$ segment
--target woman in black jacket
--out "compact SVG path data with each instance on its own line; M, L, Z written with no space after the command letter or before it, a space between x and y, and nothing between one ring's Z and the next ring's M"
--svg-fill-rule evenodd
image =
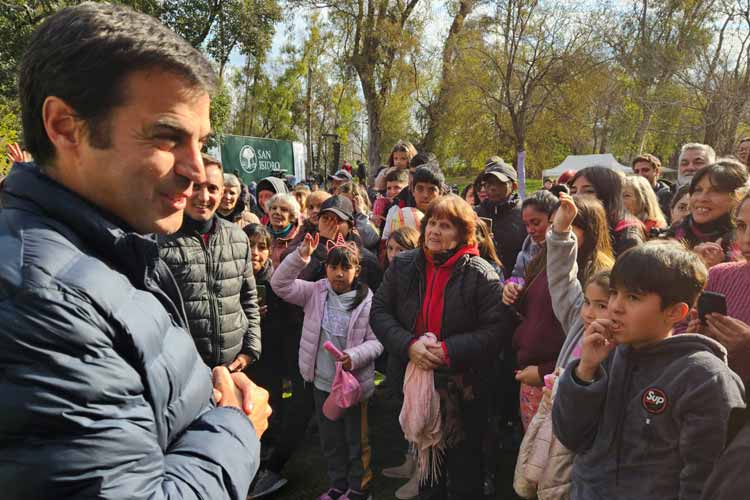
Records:
M371 327L398 366L388 374L402 380L407 363L413 363L416 369L433 371L442 411L441 423L446 449L437 484L424 483L420 484L420 499L442 498L459 499L482 497L481 439L488 417L488 396L491 386L487 372L499 350L502 336L512 332L505 307L501 304L502 286L496 271L479 256L476 240L476 217L471 207L458 196L450 195L434 200L423 219L419 249L399 253L391 264L374 298L371 313ZM436 342L427 341L423 334L432 332L437 338ZM397 379L393 386L402 386Z

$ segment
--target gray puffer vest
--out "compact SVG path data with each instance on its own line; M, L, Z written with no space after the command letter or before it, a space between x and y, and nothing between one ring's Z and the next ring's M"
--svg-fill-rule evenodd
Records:
M198 351L206 364L211 367L232 361L240 353L249 355L253 360L259 359L261 351L260 321L255 280L253 274L248 238L239 226L214 216L214 223L206 245L200 233L185 226L178 232L160 242L160 255L170 268L179 286L183 299L191 333Z

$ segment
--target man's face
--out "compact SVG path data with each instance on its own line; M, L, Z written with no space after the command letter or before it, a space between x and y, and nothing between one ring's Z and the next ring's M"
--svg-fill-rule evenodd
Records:
M186 214L191 218L198 221L206 221L212 218L215 212L218 208L222 198L223 184L223 174L220 168L214 164L210 164L206 166L206 182L198 184L194 184L192 194L188 201L186 208Z
M692 177L697 170L708 164L705 151L701 149L689 149L685 151L680 160L679 170L679 174L684 177Z
M192 195L193 183L204 183L206 176L200 152L210 133L209 94L191 89L183 80L171 73L155 70L148 72L136 72L129 76L123 85L127 103L112 109L110 119L110 146L104 150L91 146L87 137L83 139L76 158L75 172L70 178L66 172L60 174L64 184L104 210L120 218L134 230L141 233L174 233L181 225L188 198Z
M642 162L638 162L633 166L633 170L636 175L646 178L653 187L655 185L658 178L658 172L651 163L643 161Z
M485 178L485 187L487 194L487 198L492 202L504 202L512 194L513 188L513 184L509 182L504 182L493 175L487 175Z
M413 188L413 194L416 204L416 208L423 212L426 212L429 205L432 201L439 197L440 193L440 189L434 184L423 182L417 182Z

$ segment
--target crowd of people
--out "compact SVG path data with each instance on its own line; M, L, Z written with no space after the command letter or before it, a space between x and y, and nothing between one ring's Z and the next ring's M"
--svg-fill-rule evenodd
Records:
M154 19L117 5L85 4L55 13L35 32L19 73L25 149L13 144L7 152L14 166L0 185L0 319L3 323L0 486L6 498L262 498L293 485L284 476L284 468L304 440L311 420L316 422L329 485L317 500L370 500L374 473L405 480L393 494L397 499L470 500L494 494L500 440L514 436L519 451L512 485L520 497L547 499L742 499L750 484L750 423L744 385L750 377L750 200L748 185L749 138L721 157L707 144L687 143L679 151L677 182L663 180L661 160L651 153L634 157L629 177L596 164L543 182L543 188L522 200L515 167L494 155L460 195L451 193L437 157L402 140L393 146L386 164L369 174L361 162L354 177L349 163L323 181L291 184L273 176L248 185L205 151L213 73L203 55ZM403 448L404 463L374 472L368 429L368 402L379 394L398 399L400 434L388 437Z

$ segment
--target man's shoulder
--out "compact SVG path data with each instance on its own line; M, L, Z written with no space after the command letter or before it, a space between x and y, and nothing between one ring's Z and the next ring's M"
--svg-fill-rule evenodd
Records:
M1 274L11 289L17 292L28 290L51 289L61 293L75 291L88 297L101 297L115 293L124 293L126 289L132 287L124 276L98 257L89 253L75 237L73 233L66 230L64 226L51 219L37 216L28 216L23 224L12 227L0 223L0 264Z
M220 232L232 243L238 243L249 246L249 242L247 234L237 224L217 217L215 232Z

